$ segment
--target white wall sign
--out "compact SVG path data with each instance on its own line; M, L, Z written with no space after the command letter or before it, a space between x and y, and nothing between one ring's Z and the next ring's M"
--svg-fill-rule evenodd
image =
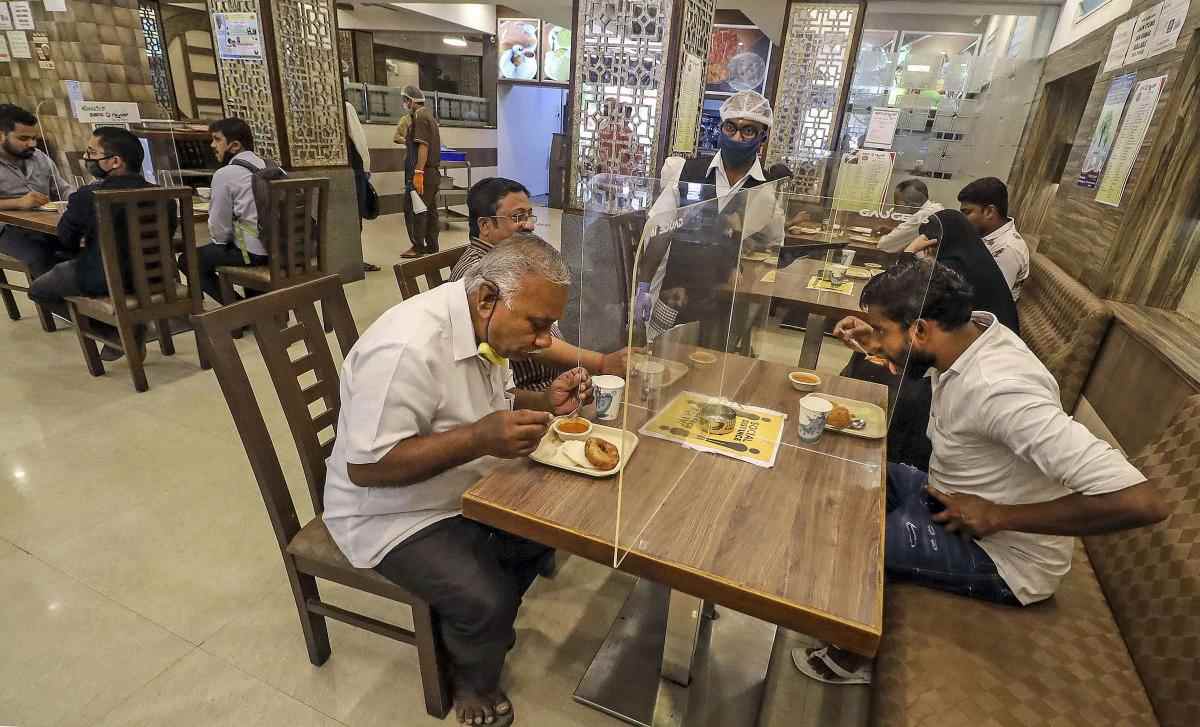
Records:
M139 106L135 102L114 102L82 101L77 104L76 114L78 121L85 123L119 123L123 124L141 121Z
M0 2L0 31L12 30L14 28L11 15L7 3L3 2Z
M66 0L44 0L45 9L50 12L66 12L67 9L66 4Z
M1148 56L1152 56L1174 49L1188 13L1191 0L1165 0L1161 5L1162 9L1153 33L1149 41Z
M32 52L25 31L6 31L6 35L12 58L17 59L32 59Z
M865 136L864 147L879 149L890 149L892 146L899 118L900 112L899 108L883 107L872 108Z
M27 0L9 3L14 27L19 30L34 30L34 20L30 4Z
M1104 73L1120 68L1124 63L1132 38L1136 17L1131 17L1118 25L1114 31L1112 41L1106 61L1102 71Z
M1134 29L1129 50L1125 59L1125 64L1135 63L1149 56L1150 40L1156 29L1157 21L1162 9L1161 3L1148 9L1139 15Z
M68 98L70 103L73 114L78 118L78 107L83 101L82 89L80 81L76 80L64 80L66 86Z

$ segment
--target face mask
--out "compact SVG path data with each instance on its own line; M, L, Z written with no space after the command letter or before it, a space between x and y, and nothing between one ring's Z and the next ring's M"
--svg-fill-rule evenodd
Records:
M485 332L484 341L478 344L478 354L492 365L502 367L507 366L508 362L507 358L503 357L493 348L489 342L490 336L490 326L495 310L494 305L488 317L485 327ZM497 306L501 302L497 300Z
M99 160L86 160L86 165L89 173L94 177L98 179L104 179L109 175L110 171L105 169L100 166Z
M734 167L740 167L751 163L762 142L762 137L747 141L742 141L720 133L718 140L718 146L722 159Z

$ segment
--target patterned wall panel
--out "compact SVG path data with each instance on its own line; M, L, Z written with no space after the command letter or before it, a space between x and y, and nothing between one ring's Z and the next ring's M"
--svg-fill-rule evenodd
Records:
M291 166L297 167L347 165L344 111L336 36L336 16L332 0L271 0L274 20L276 59L281 84Z
M659 139L662 104L661 96L666 73L673 0L579 0L576 27L576 66L574 76L572 146L575 150L571 175L570 206L577 209L583 206L587 181L592 175L605 173L648 177L657 173L656 149Z
M272 96L269 70L264 62L258 61L221 59L218 54L216 61L224 98L225 115L242 118L250 125L255 137L256 150L261 156L281 162L277 121ZM261 12L258 0L207 0L210 14L216 12L245 12L259 14L261 31Z
M674 140L679 116L679 109L683 104L693 105L699 115L704 95L703 80L706 76L705 72L711 39L713 22L716 5L715 0L686 0L679 42L681 53L688 53L703 60L700 77L702 86L697 98L687 98L677 95L671 130L670 138ZM693 153L687 156L693 156L700 129L699 116L697 115L695 133L692 140ZM678 70L682 71L682 61Z
M834 142L833 136L842 104L841 90L846 73L859 9L859 4L793 3L790 7L785 33L779 83L774 102L775 124L771 134L767 157L769 164L784 162L794 173L793 191L820 195L828 157Z
M155 98L162 109L165 118L173 118L177 117L171 79L163 36L159 5L156 0L139 0L139 13Z

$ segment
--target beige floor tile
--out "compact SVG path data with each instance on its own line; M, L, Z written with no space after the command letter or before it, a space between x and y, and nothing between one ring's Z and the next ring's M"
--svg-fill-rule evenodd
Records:
M97 590L196 644L202 642L266 591L273 579L284 579L278 548L257 488L238 478L220 475L216 467L181 465L180 471L192 470L191 485L177 488L167 497L111 516L87 531L43 548L38 555ZM194 476L205 467L214 475Z
M354 727L372 727L396 724L396 714L406 714L405 725L441 724L425 715L415 649L330 620L331 658L320 669L309 664L292 597L285 586L272 590L254 609L232 620L201 647L288 694ZM505 683L523 724L559 727L612 725L610 718L575 703L570 696L616 615L632 580L597 564L570 557L554 580L538 580L527 597L518 621L518 642L505 671ZM406 607L331 584L321 583L323 599L406 627L412 625Z
M0 593L4 594L0 622L0 722L27 727L89 725L194 648L189 643L95 592L52 567L7 544L0 544Z
M130 697L98 723L99 727L328 727L334 727L338 722L287 696L202 650L197 649Z

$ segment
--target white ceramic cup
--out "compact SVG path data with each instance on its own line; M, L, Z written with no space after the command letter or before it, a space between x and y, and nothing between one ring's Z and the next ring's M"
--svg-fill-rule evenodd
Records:
M798 433L800 441L811 444L817 442L823 433L827 419L833 407L832 403L825 398L813 395L802 397L799 403L798 422Z
M621 377L609 375L592 376L591 381L595 394L596 415L598 419L608 421L615 420L619 412L625 386L625 380Z

